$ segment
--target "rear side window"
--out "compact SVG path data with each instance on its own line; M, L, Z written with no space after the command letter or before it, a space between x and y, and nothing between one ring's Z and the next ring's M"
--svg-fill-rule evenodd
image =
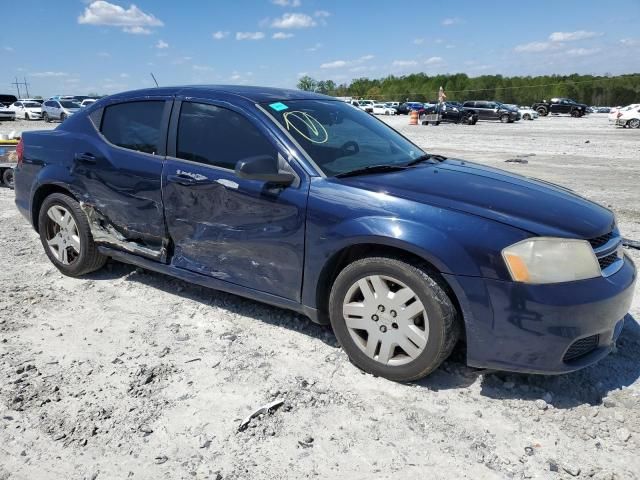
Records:
M102 119L101 132L110 143L131 150L153 154L159 152L163 113L165 101L139 101L137 102L122 103L106 107Z
M276 158L276 149L262 133L242 115L230 110L211 105L197 103L186 102L182 104L179 120L177 138L177 157L183 159L228 169L234 169L237 162L242 159L260 155L270 155Z

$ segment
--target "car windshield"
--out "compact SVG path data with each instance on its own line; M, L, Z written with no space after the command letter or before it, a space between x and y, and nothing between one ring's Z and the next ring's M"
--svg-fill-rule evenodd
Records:
M80 108L80 106L78 103L71 101L60 101L60 104L65 108Z
M290 101L263 104L263 106L306 152L325 175L332 176L372 166L389 165L405 165L426 154L425 152L379 120L361 110L340 101L324 100L294 100Z

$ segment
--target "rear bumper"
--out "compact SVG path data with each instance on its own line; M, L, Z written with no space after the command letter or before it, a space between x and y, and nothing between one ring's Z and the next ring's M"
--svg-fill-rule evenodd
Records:
M609 354L622 328L624 318L630 309L637 274L635 266L629 257L625 256L624 264L618 272L611 276L553 285L532 285L473 277L445 276L457 295L465 320L467 343L467 361L470 366L528 373L557 374L569 372L591 365Z

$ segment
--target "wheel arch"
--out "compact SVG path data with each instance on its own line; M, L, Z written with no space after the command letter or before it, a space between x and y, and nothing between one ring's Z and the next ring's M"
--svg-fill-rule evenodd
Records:
M413 265L420 265L448 295L456 309L462 331L461 338L465 339L465 324L460 303L455 292L435 264L421 252L419 253L409 245L396 245L371 242L353 243L335 252L325 263L318 277L316 292L316 308L318 312L319 323L328 324L328 306L330 293L337 276L346 266L355 261L364 258L377 256L395 258L402 260Z
M31 221L35 230L39 233L38 217L42 205L45 199L50 195L54 193L59 193L64 194L76 200L77 200L76 196L67 188L59 184L43 184L37 188L32 197L33 198L31 206Z

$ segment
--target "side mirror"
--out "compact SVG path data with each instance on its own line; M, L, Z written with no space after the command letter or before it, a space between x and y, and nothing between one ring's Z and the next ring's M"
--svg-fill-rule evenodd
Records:
M285 186L290 185L295 179L293 173L286 171L280 167L277 159L269 155L260 155L240 160L236 163L235 172L238 177L249 180L255 180Z

